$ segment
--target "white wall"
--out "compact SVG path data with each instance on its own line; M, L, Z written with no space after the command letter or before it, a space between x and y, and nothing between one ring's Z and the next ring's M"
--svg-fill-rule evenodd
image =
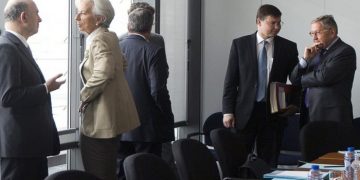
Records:
M203 75L202 88L202 119L204 119L210 114L217 111L221 111L223 84L232 40L240 36L254 33L256 30L255 18L258 7L262 4L272 4L278 7L282 12L282 20L285 23L279 35L289 39L297 43L298 47L299 55L302 56L305 46L311 44L312 40L308 33L310 29L310 21L323 14L332 14L337 22L339 31L339 36L342 40L351 45L356 49L356 53L360 58L360 26L358 12L358 8L360 5L360 1L356 0L348 0L344 1L332 0L285 0L228 0L224 1L214 0L203 0L203 60L202 71ZM360 85L359 70L357 70L355 76L352 97L354 117L360 116ZM360 63L357 63L358 68Z
M0 18L0 29L3 33L4 29L4 21L3 10L5 6L7 1L6 0L2 0L1 2L0 0L0 9L1 13Z

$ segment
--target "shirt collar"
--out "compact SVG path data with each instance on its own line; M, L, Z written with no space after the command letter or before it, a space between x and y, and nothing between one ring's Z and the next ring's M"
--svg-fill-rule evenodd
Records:
M329 50L335 43L336 42L338 42L336 41L340 38L338 37L336 37L330 44L329 46L325 48L325 50Z
M144 35L137 33L134 32L130 33L129 31L128 35L136 35L142 37L145 41L149 41L148 40Z
M7 29L5 30L11 33L17 37L22 42L27 49L29 47L29 43L28 45L26 38L25 40L25 37L24 37L20 34L14 31Z
M257 44L259 44L263 42L265 40L270 44L272 44L272 43L274 39L274 37L268 38L269 39L263 39L260 35L258 31L256 35L257 37Z
M95 36L95 34L102 28L97 28L97 30L96 28L93 32L92 31L86 39L86 43L87 49L91 43L92 43L93 39Z

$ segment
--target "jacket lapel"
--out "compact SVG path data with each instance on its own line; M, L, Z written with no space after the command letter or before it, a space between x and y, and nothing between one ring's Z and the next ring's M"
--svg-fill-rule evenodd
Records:
M327 50L326 51L323 56L321 60L320 65L325 61L326 61L329 56L328 55L335 51L337 48L338 50L339 45L340 47L342 43L343 43L341 39L340 38Z
M11 41L17 46L21 53L23 53L26 58L34 67L38 72L43 82L45 79L38 65L32 55L29 49L25 47L25 46L16 36L11 33L7 32L5 32L4 35L6 37Z
M89 49L86 49L84 53L84 58L80 64L79 69L81 79L83 84L86 84L86 80L83 74L82 70L85 63L89 58Z
M249 66L253 68L252 72L257 72L255 73L257 78L258 78L258 66L257 49L257 39L256 35L257 33L256 31L253 35L252 33L251 39L250 50L253 51L249 54L253 57L250 57L250 59L254 59L256 61L251 64L255 64L253 66Z

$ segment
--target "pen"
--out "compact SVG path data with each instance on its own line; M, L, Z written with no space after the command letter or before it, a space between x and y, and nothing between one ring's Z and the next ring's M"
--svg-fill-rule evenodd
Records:
M325 168L338 167L344 167L344 165L328 165L326 166L323 167Z

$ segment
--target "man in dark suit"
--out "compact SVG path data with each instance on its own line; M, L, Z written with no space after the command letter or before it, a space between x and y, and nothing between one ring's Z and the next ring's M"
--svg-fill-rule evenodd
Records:
M136 2L132 3L128 11L128 15L129 14L134 10L138 8L141 8L149 10L153 15L153 17L155 13L155 9L146 2ZM150 32L150 34L149 39L148 37L149 42L153 43L162 47L165 48L165 45L163 37L159 34L152 32ZM121 41L128 36L128 33L125 33L120 36L119 35L119 40Z
M279 9L272 5L264 4L258 10L256 19L257 31L253 34L234 39L232 45L230 52L228 66L224 83L223 100L223 120L225 127L231 128L235 127L237 132L243 137L247 152L250 153L255 149L258 156L263 159L270 165L274 167L277 165L277 159L279 152L284 128L286 124L286 118L278 114L271 114L269 103L269 88L267 88L270 82L281 82L285 83L292 70L298 61L298 53L296 44L277 35L281 28L281 13ZM289 108L289 112L295 109Z
M0 38L0 95L1 99L0 114L0 143L1 179L9 179L20 180L24 179L35 180L43 179L48 175L47 156L58 154L60 145L57 130L53 119L50 92L59 88L65 81L57 81L55 80L63 74L59 74L46 82L38 66L33 58L27 42L26 41L29 37L38 32L39 22L41 22L36 5L32 0L9 0L5 8L5 28L6 30Z
M174 140L174 119L171 108L171 104L169 94L167 87L168 67L164 48L155 44L147 42L148 40L153 22L153 14L148 9L138 8L131 12L129 15L128 29L129 33L127 37L120 42L121 48L128 63L128 67L126 71L126 76L131 90L133 94L135 103L138 111L141 124L137 129L122 134L120 144L118 157L122 160L119 165L122 169L122 161L129 155L140 152L152 153L161 156L162 143ZM123 171L119 171L119 178L124 179Z
M174 158L172 152L171 143L170 141L168 142L164 142L162 146L162 157L175 171L177 173L176 167L174 163ZM141 8L149 10L153 15L153 17L155 13L155 9L151 5L146 2L135 2L133 3L132 3L128 11L128 15L129 14L134 10L138 8ZM153 43L164 48L164 52L165 50L165 44L164 39L162 36L162 35L152 32L151 32L149 37L148 40L151 43ZM119 40L120 42L128 36L128 33L123 33L119 38Z
M292 81L293 81L304 88L304 97L301 110L301 118L303 126L308 121L338 121L350 124L353 119L353 113L351 99L351 93L356 67L356 54L354 48L344 42L337 36L338 32L337 25L332 15L325 15L319 17L312 21L310 34L314 43L310 46L305 48L304 55L300 60L298 65L294 69L291 76Z

